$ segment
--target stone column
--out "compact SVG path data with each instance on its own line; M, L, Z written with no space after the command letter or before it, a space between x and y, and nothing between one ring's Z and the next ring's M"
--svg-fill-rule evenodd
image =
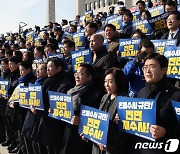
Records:
M85 1L87 0L75 0L75 16L78 15L82 16L85 15Z
M46 21L47 23L51 22L55 22L55 0L47 0L47 11L46 11L47 13L46 18L47 16Z

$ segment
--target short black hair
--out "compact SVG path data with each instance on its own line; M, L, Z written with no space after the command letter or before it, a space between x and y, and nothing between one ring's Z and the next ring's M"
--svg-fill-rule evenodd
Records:
M45 48L48 47L49 47L53 50L56 50L55 46L52 44L50 43L46 45Z
M68 39L64 41L63 44L65 44L69 47L74 47L75 49L75 42Z
M15 56L19 58L20 61L22 61L22 57L23 55L21 51L18 50L14 52Z
M107 26L108 27L112 29L114 30L112 31L116 31L116 27L112 24L108 24L104 26L104 32Z
M140 3L144 6L145 6L145 2L141 0L140 0L136 2L136 6L137 5Z
M143 39L147 38L146 37L146 35L139 29L137 29L132 33L131 38L135 33L139 33L140 34L140 38Z
M7 65L9 61L8 58L2 58L1 61L2 63L2 61L6 63Z
M176 8L177 6L176 2L172 0L167 0L165 4L166 5L172 6Z
M171 15L175 15L177 20L179 21L180 19L180 12L178 11L173 11L169 13L168 17Z
M9 62L13 62L17 64L21 62L19 61L21 61L18 57L14 56L10 58L9 61Z
M88 22L86 26L90 25L89 26L90 28L94 28L96 32L98 28L97 23L93 22L89 22L89 24Z
M154 45L150 40L144 39L143 39L138 46L138 48L139 52L142 48L143 47L148 48L152 48L154 51Z
M19 64L19 66L22 66L26 69L31 69L32 71L32 64L28 62L24 61L21 61Z
M94 73L94 70L92 65L86 63L82 63L78 66L81 67L82 67L86 69L86 74L88 75L92 75L93 77Z
M37 46L36 48L35 46L36 50L38 50L40 52L44 53L44 47L42 46Z
M13 56L13 51L12 50L8 50L4 53L9 55L12 56Z
M56 68L60 66L62 68L61 71L62 72L64 72L64 62L58 57L51 57L53 58L48 58L47 63L51 61L52 62L53 62Z
M149 59L153 59L157 61L160 65L161 69L164 68L168 67L168 60L165 56L158 53L150 53L152 54L148 54L145 58L145 61Z
M4 49L0 49L2 54L5 54L5 50Z
M133 17L133 16L131 12L130 11L126 11L123 15L124 16L125 15L130 17L132 21Z

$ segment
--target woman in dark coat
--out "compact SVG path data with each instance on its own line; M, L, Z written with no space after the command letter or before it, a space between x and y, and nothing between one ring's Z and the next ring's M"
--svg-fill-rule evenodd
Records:
M128 90L128 83L124 74L120 69L116 68L109 68L105 73L104 82L104 86L107 92L108 93L103 96L99 109L100 109L103 111L108 112L110 115L110 121L108 131L107 143L107 147L106 148L102 145L100 144L98 145L94 143L93 146L92 154L97 154L101 153L106 154L110 154L126 153L128 148L127 149L128 146L127 141L129 138L128 134L118 131L118 126L115 122L114 120L116 113L117 108L116 99L117 96L127 96Z

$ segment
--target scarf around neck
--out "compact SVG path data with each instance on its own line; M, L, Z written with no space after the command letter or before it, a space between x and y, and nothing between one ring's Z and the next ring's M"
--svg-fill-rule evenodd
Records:
M92 81L89 82L84 85L76 86L68 91L67 94L71 95L73 99L73 106L75 111L78 110L79 110L81 102L81 98L80 97L87 91L88 85L89 87L92 83Z
M158 93L159 92L164 89L167 84L167 79L165 75L159 82L154 84L146 83L146 87L145 85L146 91L146 98L149 98L154 99Z

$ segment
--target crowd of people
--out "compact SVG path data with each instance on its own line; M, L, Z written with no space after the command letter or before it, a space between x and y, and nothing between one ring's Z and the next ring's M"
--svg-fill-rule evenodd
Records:
M140 29L133 31L132 26L133 16L131 11L126 8L122 2L118 2L117 9L118 7L117 16L122 16L122 22L123 29L119 32L114 25L106 23L106 17L114 15L114 9L112 6L109 13L98 13L91 22L86 22L84 26L85 42L84 49L91 49L92 59L92 64L80 63L75 73L73 70L71 52L78 49L73 39L63 37L63 26L68 25L67 20L62 20L62 24L56 23L49 23L42 32L37 25L33 33L38 36L41 32L42 37L38 45L33 41L29 41L24 34L28 32L27 30L20 34L12 34L8 36L8 40L2 38L0 42L1 78L9 81L8 97L0 96L0 140L1 146L7 146L9 153L28 154L126 154L157 154L167 153L162 149L134 149L136 142L144 143L149 141L138 136L132 135L118 130L118 123L121 118L117 114L117 107L116 100L117 96L124 96L128 97L156 99L156 125L151 125L150 130L153 138L158 142L164 142L169 139L180 139L180 124L179 124L171 104L171 99L180 103L180 97L179 80L167 77L168 60L165 56L155 52L154 45L150 40L153 39L177 39L177 47L180 43L180 14L177 10L177 2L170 0L159 0L158 5L164 5L165 12L168 12L167 24L167 28L159 31L153 31L151 35L147 37ZM102 110L110 114L110 121L108 127L107 147L94 143L83 136L83 134L78 134L79 117L81 104ZM27 87L31 82L35 85L42 85L44 111L39 110L32 106L29 109L20 107L18 102L8 101L14 90L21 82ZM72 118L72 125L48 116L51 111L48 95L48 91L60 92L71 95L73 99L74 115ZM137 56L132 59L120 59L119 40L125 38L141 38L138 48ZM152 17L147 8L154 7L151 0L139 0L136 4L141 16L138 20L142 20ZM76 33L78 28L84 28L80 23L80 16L77 15L74 24L70 23L68 31L72 34ZM57 57L48 58L50 54L56 54L59 49L58 43L62 43L63 47L62 52L65 58L65 63L61 58ZM103 35L95 32L101 29L105 31ZM108 46L103 45L106 38L108 41Z

